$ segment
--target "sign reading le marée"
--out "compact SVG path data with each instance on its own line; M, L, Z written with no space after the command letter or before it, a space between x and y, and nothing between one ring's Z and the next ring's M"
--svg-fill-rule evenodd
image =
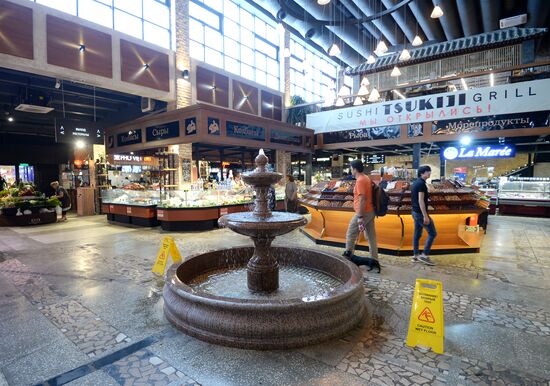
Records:
M362 128L466 118L548 110L548 102L550 98L550 79L542 79L533 81L501 85L497 86L396 100L315 113L307 115L307 127L315 130L316 133L322 133Z

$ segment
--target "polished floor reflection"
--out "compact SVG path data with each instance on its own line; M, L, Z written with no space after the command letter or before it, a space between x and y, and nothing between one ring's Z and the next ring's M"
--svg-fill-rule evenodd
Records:
M365 272L365 284L369 313L364 325L338 340L299 350L262 352L225 348L204 343L174 330L162 316L162 281L150 272L162 238L169 234L156 229L139 229L108 224L103 216L72 218L66 223L24 228L0 228L0 385L23 385L40 383L54 379L60 384L71 380L70 385L378 385L504 384L549 385L550 371L550 220L492 216L480 254L434 256L435 267L412 263L408 257L381 256L382 274ZM445 329L445 355L439 355L404 346L415 278L440 279L444 285ZM183 256L217 248L250 244L248 238L221 229L202 233L172 233ZM338 249L315 245L297 230L276 240L275 245L293 245L341 253Z

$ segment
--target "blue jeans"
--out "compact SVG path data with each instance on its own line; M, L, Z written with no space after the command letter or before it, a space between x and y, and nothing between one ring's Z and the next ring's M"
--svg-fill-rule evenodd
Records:
M418 255L419 251L419 241L422 236L423 228L427 228L428 236L425 242L423 253L427 256L429 255L433 242L437 234L433 220L430 217L430 222L428 225L424 225L423 220L423 214L412 211L412 215L414 222L413 250L414 256Z

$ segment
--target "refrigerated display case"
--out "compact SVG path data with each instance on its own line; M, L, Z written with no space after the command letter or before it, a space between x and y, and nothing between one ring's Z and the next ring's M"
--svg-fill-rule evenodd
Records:
M102 213L106 214L109 221L150 227L158 225L156 209L157 205L160 201L160 192L157 190L141 190L119 189L105 189L101 191L102 203Z
M502 180L499 186L498 199L499 213L506 215L516 215L540 217L550 217L550 178L510 178Z

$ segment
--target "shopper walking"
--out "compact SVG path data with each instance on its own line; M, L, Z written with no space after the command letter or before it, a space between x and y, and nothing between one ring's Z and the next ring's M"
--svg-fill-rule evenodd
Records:
M61 201L62 215L60 222L67 221L67 213L71 208L71 202L70 198L66 189L59 185L59 181L54 181L49 185L54 189L55 193L53 197L57 197Z
M287 212L295 213L297 210L297 186L292 175L287 175L286 178L287 182L285 188L285 208Z
M429 193L427 187L426 181L431 175L431 168L426 165L418 168L418 179L413 183L411 191L412 211L412 215L414 222L413 251L413 262L419 261L428 265L434 265L434 263L429 257L430 249L437 234L433 219L428 216L428 203ZM423 253L419 254L419 241L422 236L424 227L427 230L428 236L425 242Z
M370 259L360 257L353 254L358 236L360 232L365 232L365 237L368 238L370 254L373 259L377 260L378 254L377 242L375 228L375 215L373 203L372 186L371 179L363 173L364 167L361 160L355 160L351 162L352 175L356 180L354 190L354 209L355 213L349 224L346 236L346 250L343 256L351 260L358 265L371 265Z

